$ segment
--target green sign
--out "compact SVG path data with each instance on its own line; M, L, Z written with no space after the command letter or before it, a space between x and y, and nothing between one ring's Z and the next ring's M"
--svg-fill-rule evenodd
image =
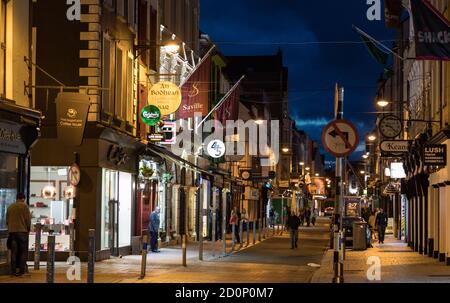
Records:
M153 105L147 105L142 109L141 116L143 123L144 123L151 126L155 125L159 123L161 117L161 113L158 107L157 107Z

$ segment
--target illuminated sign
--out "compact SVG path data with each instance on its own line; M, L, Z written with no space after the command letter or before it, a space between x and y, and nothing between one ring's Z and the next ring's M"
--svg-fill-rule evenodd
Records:
M148 97L148 101L149 103L158 107L162 116L171 114L177 111L181 104L182 97L180 88L172 82L167 81L163 81L157 83L151 87Z
M153 105L148 105L143 108L141 114L141 118L143 122L144 123L150 126L151 126L155 125L159 123L161 117L161 113L158 107L157 107Z

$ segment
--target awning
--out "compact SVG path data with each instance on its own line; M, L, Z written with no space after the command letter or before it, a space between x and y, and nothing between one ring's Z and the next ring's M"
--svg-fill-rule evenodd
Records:
M214 176L212 173L199 167L192 163L186 160L181 157L176 155L169 150L151 143L147 145L146 152L154 153L155 154L165 159L173 162L177 164L195 172L198 172L206 174L210 176Z

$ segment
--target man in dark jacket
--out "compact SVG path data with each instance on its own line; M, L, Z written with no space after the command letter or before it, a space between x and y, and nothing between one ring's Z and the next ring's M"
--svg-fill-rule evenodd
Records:
M25 275L26 269L26 262L28 258L28 239L31 226L31 215L28 206L25 202L25 197L23 193L18 193L16 197L16 203L14 203L8 207L6 217L6 223L8 227L9 235L9 244L11 251L11 274L17 276ZM17 268L19 268L19 272L17 272Z
M300 225L300 220L298 216L293 213L290 214L287 220L287 226L290 230L291 242L291 249L297 248L298 247L297 242L298 244L298 229Z
M384 244L385 232L386 228L388 224L388 218L386 214L381 208L376 218L376 226L378 227L379 243Z
M152 253L153 252L160 252L158 249L158 236L160 221L160 210L158 206L151 214L150 217L149 227L149 232L151 239L149 240L151 240L150 244Z

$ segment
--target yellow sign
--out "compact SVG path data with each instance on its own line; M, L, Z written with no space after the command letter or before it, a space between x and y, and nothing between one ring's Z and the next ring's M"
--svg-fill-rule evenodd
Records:
M159 82L152 86L149 92L148 100L149 104L157 106L160 110L162 116L171 114L177 111L180 106L182 98L181 90L178 86L171 82L167 81Z

